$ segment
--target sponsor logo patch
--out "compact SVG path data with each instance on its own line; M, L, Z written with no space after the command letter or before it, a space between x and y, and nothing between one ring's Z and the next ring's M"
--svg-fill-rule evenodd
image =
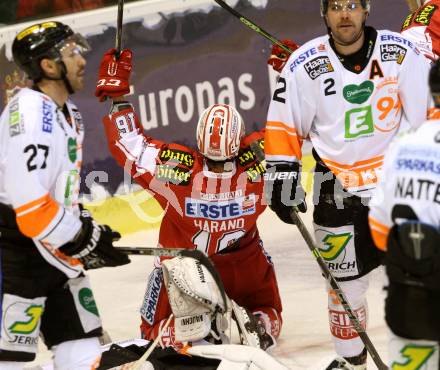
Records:
M53 115L50 103L44 99L42 101L42 115L43 113L42 120L42 130L47 133L52 133L53 125Z
M68 149L67 147L68 152L68 156L71 162L73 163L76 161L77 157L77 142L75 138L69 138L68 141Z
M329 309L329 315L330 329L333 336L340 339L347 340L353 339L359 336L345 311L338 311ZM365 329L366 323L367 314L365 309L366 308L362 307L354 311L361 324Z
M194 164L194 156L191 154L187 152L179 150L173 149L167 149L160 152L159 157L162 161L166 162L177 163L185 166L189 168L192 168Z
M421 24L419 25L427 26L430 24L432 16L438 7L439 6L433 5L427 5L421 9L416 15L414 19L414 23Z
M314 59L304 65L304 67L306 71L312 80L314 80L323 74L334 72L334 68L331 63L329 58L327 56L323 56Z
M326 263L329 269L334 275L336 277L340 278L354 276L358 275L358 270L355 247L354 240L354 226L352 225L334 228L325 228L316 229L315 232L316 240L319 241L319 251Z
M354 84L348 85L343 88L343 95L346 101L353 104L362 104L366 102L374 92L374 83L371 81L365 81L359 85Z
M406 46L410 47L416 54L420 54L420 52L414 44L410 41L403 37L398 36L393 34L385 34L381 35L381 41L383 42L390 41L397 42Z
M401 30L402 31L403 31L410 26L414 15L414 13L412 13L408 15L403 23Z
M383 62L394 61L392 62L397 62L399 65L402 64L406 56L407 50L404 48L396 44L385 44L380 46L381 54L381 59Z
M299 65L300 65L314 55L317 55L318 53L325 52L325 46L323 45L319 45L318 48L314 47L301 54L290 64L290 69L292 73Z
M184 186L189 185L191 176L191 171L188 169L175 166L167 165L158 165L156 171L155 177L160 181L169 182L176 185L182 185Z
M190 198L185 198L185 216L193 218L200 218L212 220L224 220L241 217L247 215L254 214L256 210L255 194L251 194L247 196L228 201L218 202L208 202L203 200Z
M356 108L346 112L345 121L345 139L354 139L361 136L371 136L374 132L374 128L372 111L371 106L366 107Z
M162 286L163 278L163 274L161 268L155 268L152 273L149 280L146 292L144 298L143 303L140 309L141 316L147 321L148 324L152 325L154 320L155 315L160 291Z
M82 288L78 293L78 298L81 305L85 310L97 316L99 316L99 314L95 299L91 290L92 289L86 288Z
M252 182L259 180L262 174L263 175L265 173L265 169L263 165L262 164L258 162L253 165L246 170L247 175L249 180Z
M21 134L24 133L24 128L22 123L21 116L19 111L19 107L18 100L15 100L10 104L9 109L9 133L11 137L13 137Z

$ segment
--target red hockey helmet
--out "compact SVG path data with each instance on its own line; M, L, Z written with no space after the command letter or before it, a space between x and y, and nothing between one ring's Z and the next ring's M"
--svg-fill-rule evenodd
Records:
M207 108L202 114L198 122L197 131L197 143L200 153L206 157L214 161L224 161L235 157L238 153L242 137L244 136L245 130L243 119L235 108L229 105L223 104L214 104Z

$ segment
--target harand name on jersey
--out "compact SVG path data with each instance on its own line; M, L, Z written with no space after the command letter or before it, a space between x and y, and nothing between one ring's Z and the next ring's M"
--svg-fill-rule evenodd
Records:
M304 65L304 67L306 71L312 80L314 80L320 76L320 75L334 71L334 69L331 63L329 58L327 56L323 56L314 59Z

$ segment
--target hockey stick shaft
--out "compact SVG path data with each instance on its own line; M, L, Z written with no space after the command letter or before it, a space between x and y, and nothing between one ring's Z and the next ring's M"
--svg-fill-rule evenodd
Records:
M277 45L283 49L286 52L290 54L292 53L292 50L285 45L280 41L269 33L241 14L237 11L231 7L225 2L221 0L213 0L223 8L236 17L245 25L267 39L272 43Z
M149 357L156 347L164 333L170 324L174 316L171 314L160 331L158 335L153 342L146 352L135 362L133 367L132 370L139 370Z
M299 230L307 245L312 253L315 257L317 262L320 267L322 272L329 283L331 288L334 290L346 313L368 352L379 370L387 370L388 368L383 362L365 330L348 301L342 289L325 262L309 231L296 211L292 211L291 216L292 220ZM257 142L253 142L250 146L259 161L263 163L265 162L265 158L263 150Z
M197 260L206 267L213 277L220 291L225 309L226 311L228 308L228 301L222 280L217 270L210 259L202 252L196 249L177 248L149 247L137 247L117 246L116 248L120 251L130 255L140 255L166 257L189 257Z
M328 281L332 289L336 294L347 315L362 341L371 357L379 370L387 370L388 368L384 363L370 339L364 327L363 327L348 301L342 289L337 281L332 274L320 253L319 248L317 247L308 230L296 211L291 212L291 218L299 230L310 250L315 257L324 275Z
M117 55L119 55L122 47L122 30L123 22L124 4L124 0L118 0L118 5L117 24L116 35L115 44L115 48L117 52Z

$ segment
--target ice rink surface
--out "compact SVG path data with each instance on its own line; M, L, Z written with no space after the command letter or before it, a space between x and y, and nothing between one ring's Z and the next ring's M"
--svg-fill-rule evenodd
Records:
M327 316L327 297L325 291L325 281L316 262L295 226L283 224L269 209L259 219L260 232L266 249L272 257L274 262L283 303L283 328L278 343L272 354L292 370L306 369L318 370L334 356ZM93 288L104 327L114 341L139 337L139 309L146 285L146 281L153 264L153 257L133 256L131 264L117 268L108 268L89 272ZM382 270L378 269L372 273L368 294L369 314L369 335L384 361L386 361L387 335L383 311L384 296L382 290L384 276ZM125 237L118 243L121 245L146 246L155 246L158 238L158 230L133 234ZM43 347L33 364L46 362L51 356ZM312 231L311 210L303 216L306 224ZM369 369L375 369L373 362L369 358Z

